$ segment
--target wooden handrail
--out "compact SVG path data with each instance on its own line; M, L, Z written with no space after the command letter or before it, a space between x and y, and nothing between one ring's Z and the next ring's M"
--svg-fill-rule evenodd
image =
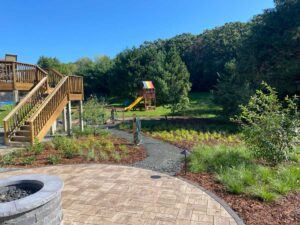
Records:
M64 77L55 88L51 94L47 96L47 97L37 111L29 118L28 123L30 124L31 130L31 142L33 142L34 138L43 128L53 114L57 108L61 103L63 99L67 97L69 92L68 83L68 77Z
M5 117L3 121L4 123L4 140L7 145L9 141L9 136L12 135L15 130L20 124L25 123L25 119L35 107L37 107L38 103L42 101L43 100L43 96L47 90L48 86L48 78L44 77L27 95L24 99L22 99L18 105Z
M27 95L19 102L17 106L12 109L12 111L10 111L8 115L3 119L4 122L9 120L10 116L11 117L19 111L28 101L37 91L39 89L43 86L45 82L47 82L48 77L46 77L42 79Z
M28 122L32 122L38 115L48 103L53 97L56 93L60 91L61 86L63 86L66 81L68 78L69 77L64 77L55 88L50 95L48 95L42 104L39 108L40 109L36 111L28 121ZM68 91L65 93L68 94Z
M54 87L55 87L64 76L65 75L63 75L54 69L47 69L49 81L49 86L53 88Z

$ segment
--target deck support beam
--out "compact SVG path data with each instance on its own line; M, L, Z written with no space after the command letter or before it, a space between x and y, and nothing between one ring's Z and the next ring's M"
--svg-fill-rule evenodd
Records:
M68 128L67 121L67 109L65 106L62 113L62 119L63 131L66 132L67 132L67 126Z
M19 98L19 91L17 90L13 90L13 94L12 92L13 97L13 101L17 103L17 101L18 103L20 99Z
M79 118L80 122L79 120L80 126L80 130L83 131L84 129L83 114L83 102L81 101L79 101Z
M55 120L51 127L50 132L51 135L54 136L56 132L57 128L57 120Z
M72 125L71 110L71 101L68 101L67 108L67 132L68 136L71 136L72 134Z

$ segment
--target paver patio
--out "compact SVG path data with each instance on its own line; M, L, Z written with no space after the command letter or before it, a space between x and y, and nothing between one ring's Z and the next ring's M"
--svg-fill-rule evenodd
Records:
M63 225L78 225L84 224L95 225L102 224L109 225L113 224L160 225L223 225L232 225L237 224L231 215L216 201L200 189L180 179L148 170L130 167L113 165L93 164L87 165L79 165L57 166L30 169L0 173L0 179L8 176L33 173L44 173L61 177L65 181L65 185L62 195L64 218ZM152 175L160 175L161 179L151 179Z

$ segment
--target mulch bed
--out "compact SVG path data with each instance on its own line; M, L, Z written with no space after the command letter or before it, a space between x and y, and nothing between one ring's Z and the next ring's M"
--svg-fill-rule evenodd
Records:
M116 147L120 145L126 145L128 149L128 153L127 153L126 157L123 157L118 161L111 158L107 160L100 160L102 159L94 160L88 160L82 156L76 156L70 159L64 158L61 152L57 150L49 144L46 144L44 149L40 155L36 155L36 159L32 164L28 165L24 165L21 160L16 160L13 164L9 165L2 165L2 167L11 168L31 168L47 166L52 165L47 158L52 155L60 156L61 160L57 165L78 164L100 163L115 164L128 165L142 160L146 158L147 156L145 149L141 146L136 146L123 139L117 138L108 135L107 139L109 139L113 142ZM24 157L32 156L32 153L28 153L24 152Z
M213 174L207 173L194 174L188 172L186 175L182 172L177 175L194 182L198 184L208 190L212 192L221 198L242 218L246 225L300 225L300 193L291 193L284 197L272 203L268 203L262 202L258 200L252 199L247 196L243 195L236 195L228 193L223 185L219 183L214 179Z

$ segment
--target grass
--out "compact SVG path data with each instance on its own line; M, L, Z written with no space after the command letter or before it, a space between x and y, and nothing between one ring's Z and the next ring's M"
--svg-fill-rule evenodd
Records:
M0 127L4 126L3 125L2 120L3 122L3 120L13 108L15 106L11 105L5 105L1 107L0 110Z
M296 160L289 163L283 163L274 168L270 166L258 163L247 148L241 145L237 146L230 146L220 145L214 146L202 145L193 149L192 153L189 157L189 171L196 173L207 172L214 173L217 180L223 184L230 193L237 194L245 194L251 197L264 201L273 201L291 191L300 191L300 168L299 164L300 160L300 156L299 152Z
M188 108L182 111L175 113L175 116L185 116L197 118L214 118L219 117L221 112L221 108L212 102L212 94L207 92L202 93L190 93L189 96L190 100L190 104ZM125 112L124 115L126 117L131 117L135 114L141 117L158 117L171 116L171 110L165 106L157 106L155 111L136 110ZM113 103L109 106L124 108L122 101L115 98L112 98L108 101ZM118 111L118 116L122 118L122 113ZM140 108L143 108L142 104Z

